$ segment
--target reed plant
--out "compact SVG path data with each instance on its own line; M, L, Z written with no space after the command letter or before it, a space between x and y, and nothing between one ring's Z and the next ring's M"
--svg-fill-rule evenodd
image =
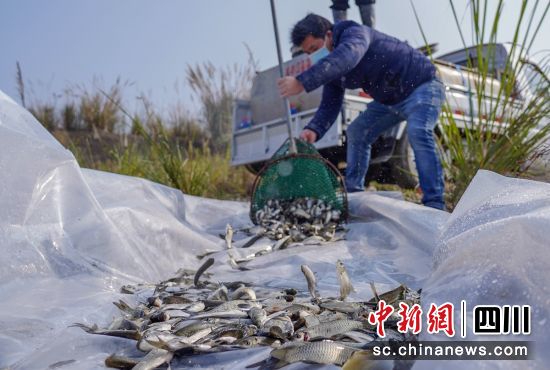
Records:
M72 86L64 90L65 102L58 110L55 105L33 102L29 109L65 146L71 150L82 167L141 177L179 189L186 194L224 199L247 199L254 177L244 169L230 166L230 143L233 99L246 97L251 85L255 64L218 68L209 63L188 66L187 80L200 104L202 118L196 118L178 104L168 112L164 111L160 114L149 99L143 95L139 97L142 109L138 112L131 113L123 107L124 90L130 84L118 78L109 88L103 88L99 80L95 78L92 88L81 85ZM20 99L24 102L25 92L21 68L17 65L16 81L19 85Z
M444 168L451 185L447 197L451 208L456 204L479 169L487 169L504 175L523 176L534 160L543 154L546 142L550 139L550 125L548 120L550 112L548 69L548 59L543 59L540 66L532 64L528 60L533 44L546 17L550 4L546 2L522 0L509 5L518 6L516 24L503 24L501 16L505 4L503 0L491 2L492 13L487 0L472 0L468 2L470 12L471 46L466 43L466 29L461 25L454 0L448 0L465 51L469 56L467 66L462 72L468 88L468 112L465 119L451 108L451 102L446 101L440 120L440 144ZM497 38L502 27L513 27L513 39L506 46L507 56L503 63L496 57L500 47ZM420 22L417 18L424 40L428 44Z

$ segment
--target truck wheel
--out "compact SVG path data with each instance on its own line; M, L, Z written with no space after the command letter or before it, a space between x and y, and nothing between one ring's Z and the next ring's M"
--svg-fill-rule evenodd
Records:
M254 163L245 165L245 167L248 171L254 175L257 175L262 168L263 168L266 163L267 162L258 162Z
M407 132L405 131L399 141L397 141L393 157L388 162L391 169L391 174L397 185L403 188L415 188L418 184L418 174L416 168L415 158L414 153L409 143Z

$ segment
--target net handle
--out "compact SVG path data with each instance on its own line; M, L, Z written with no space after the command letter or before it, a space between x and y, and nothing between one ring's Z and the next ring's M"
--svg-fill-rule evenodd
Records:
M274 31L277 51L279 72L280 78L284 78L284 73L282 56L278 29L276 13L275 7L274 0L270 0L271 9ZM297 153L296 144L292 134L291 122L292 122L289 98L285 97L283 98L284 108L286 112L287 124L287 129L290 142L290 147L289 149L291 153Z

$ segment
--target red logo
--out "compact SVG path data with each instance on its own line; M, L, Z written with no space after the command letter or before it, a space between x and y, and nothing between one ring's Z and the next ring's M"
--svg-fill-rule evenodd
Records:
M384 323L388 318L394 311L394 309L392 306L388 306L384 300L380 300L378 304L378 309L375 311L370 313L368 317L368 322L373 325L377 324L377 333L379 337L385 337Z
M399 304L400 308L398 314L401 318L397 325L397 330L401 333L406 333L408 329L411 329L413 334L417 334L420 333L422 325L422 310L419 304L415 304L410 308L406 303L402 302Z
M455 333L454 328L453 317L454 307L452 303L448 302L437 307L433 302L430 306L430 309L428 313L428 333L433 334L444 331L448 337L453 337Z

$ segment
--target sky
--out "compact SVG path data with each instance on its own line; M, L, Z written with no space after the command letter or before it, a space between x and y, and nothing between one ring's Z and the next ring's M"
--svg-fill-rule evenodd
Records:
M160 110L178 102L193 113L197 105L191 97L191 91L185 83L186 66L209 61L219 68L235 64L244 65L248 61L247 44L262 70L277 65L277 56L269 0L115 0L0 0L0 89L19 102L16 84L16 61L20 63L27 92L27 100L55 103L61 100L55 96L62 93L65 88L78 85L92 86L94 79L101 88L108 88L118 77L132 84L125 89L125 99L130 105L140 93L147 95ZM448 0L412 0L417 10L428 41L439 42L440 52L453 51L462 46ZM376 28L418 47L424 43L409 0L378 0L376 4ZM330 0L275 0L284 60L290 58L289 34L293 25L310 11L331 19ZM505 4L499 41L511 41L519 8L520 0L508 0ZM540 56L550 47L550 23L547 18L532 49ZM453 1L465 30L469 29L469 14L466 0ZM351 0L347 18L360 22L360 17L355 2Z

